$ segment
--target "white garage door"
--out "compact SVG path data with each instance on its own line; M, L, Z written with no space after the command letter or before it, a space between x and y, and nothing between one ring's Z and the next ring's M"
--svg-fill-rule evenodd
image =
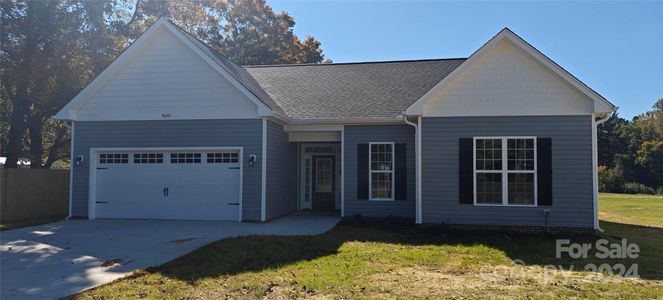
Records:
M202 220L240 220L240 150L212 150L206 151L194 150L160 151L97 151L96 159L95 194L95 214L97 218L158 219Z

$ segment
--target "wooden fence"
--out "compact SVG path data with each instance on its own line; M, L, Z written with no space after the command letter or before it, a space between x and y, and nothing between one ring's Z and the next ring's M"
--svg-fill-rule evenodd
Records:
M69 174L69 170L31 169L0 169L0 223L7 223L32 220L66 217L68 214Z

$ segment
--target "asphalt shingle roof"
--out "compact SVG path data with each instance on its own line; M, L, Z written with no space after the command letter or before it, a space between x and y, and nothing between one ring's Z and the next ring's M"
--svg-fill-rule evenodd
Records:
M248 72L281 108L289 116L295 119L372 119L393 118L399 115L424 94L461 64L465 59L448 59L359 63L258 66L244 67Z

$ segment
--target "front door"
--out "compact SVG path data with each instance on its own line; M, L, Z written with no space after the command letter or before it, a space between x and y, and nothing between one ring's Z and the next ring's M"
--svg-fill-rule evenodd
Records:
M335 206L335 160L334 156L313 156L312 160L313 164L312 173L312 184L313 182L312 191L312 210L333 210Z

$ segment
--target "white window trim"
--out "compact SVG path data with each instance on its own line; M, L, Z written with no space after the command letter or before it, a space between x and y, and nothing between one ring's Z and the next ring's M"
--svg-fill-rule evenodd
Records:
M475 206L498 206L521 207L534 207L538 206L538 193L537 170L537 164L538 160L537 153L537 136L477 136L473 138L473 145L472 149L473 153L473 200ZM502 143L502 170L477 170L476 165L476 139L501 139ZM508 173L525 173L534 174L534 193L534 204L508 204ZM534 163L534 170L508 170L508 139L533 139ZM477 185L476 178L477 173L498 173L502 174L502 204L477 203Z
M395 142L369 142L368 160L369 178L368 177L369 185L369 201L395 201ZM387 144L391 145L391 159L392 157L391 171L377 170L371 170L372 160L372 145L381 145L383 144ZM391 198L374 198L372 195L372 173L387 173L391 172Z

